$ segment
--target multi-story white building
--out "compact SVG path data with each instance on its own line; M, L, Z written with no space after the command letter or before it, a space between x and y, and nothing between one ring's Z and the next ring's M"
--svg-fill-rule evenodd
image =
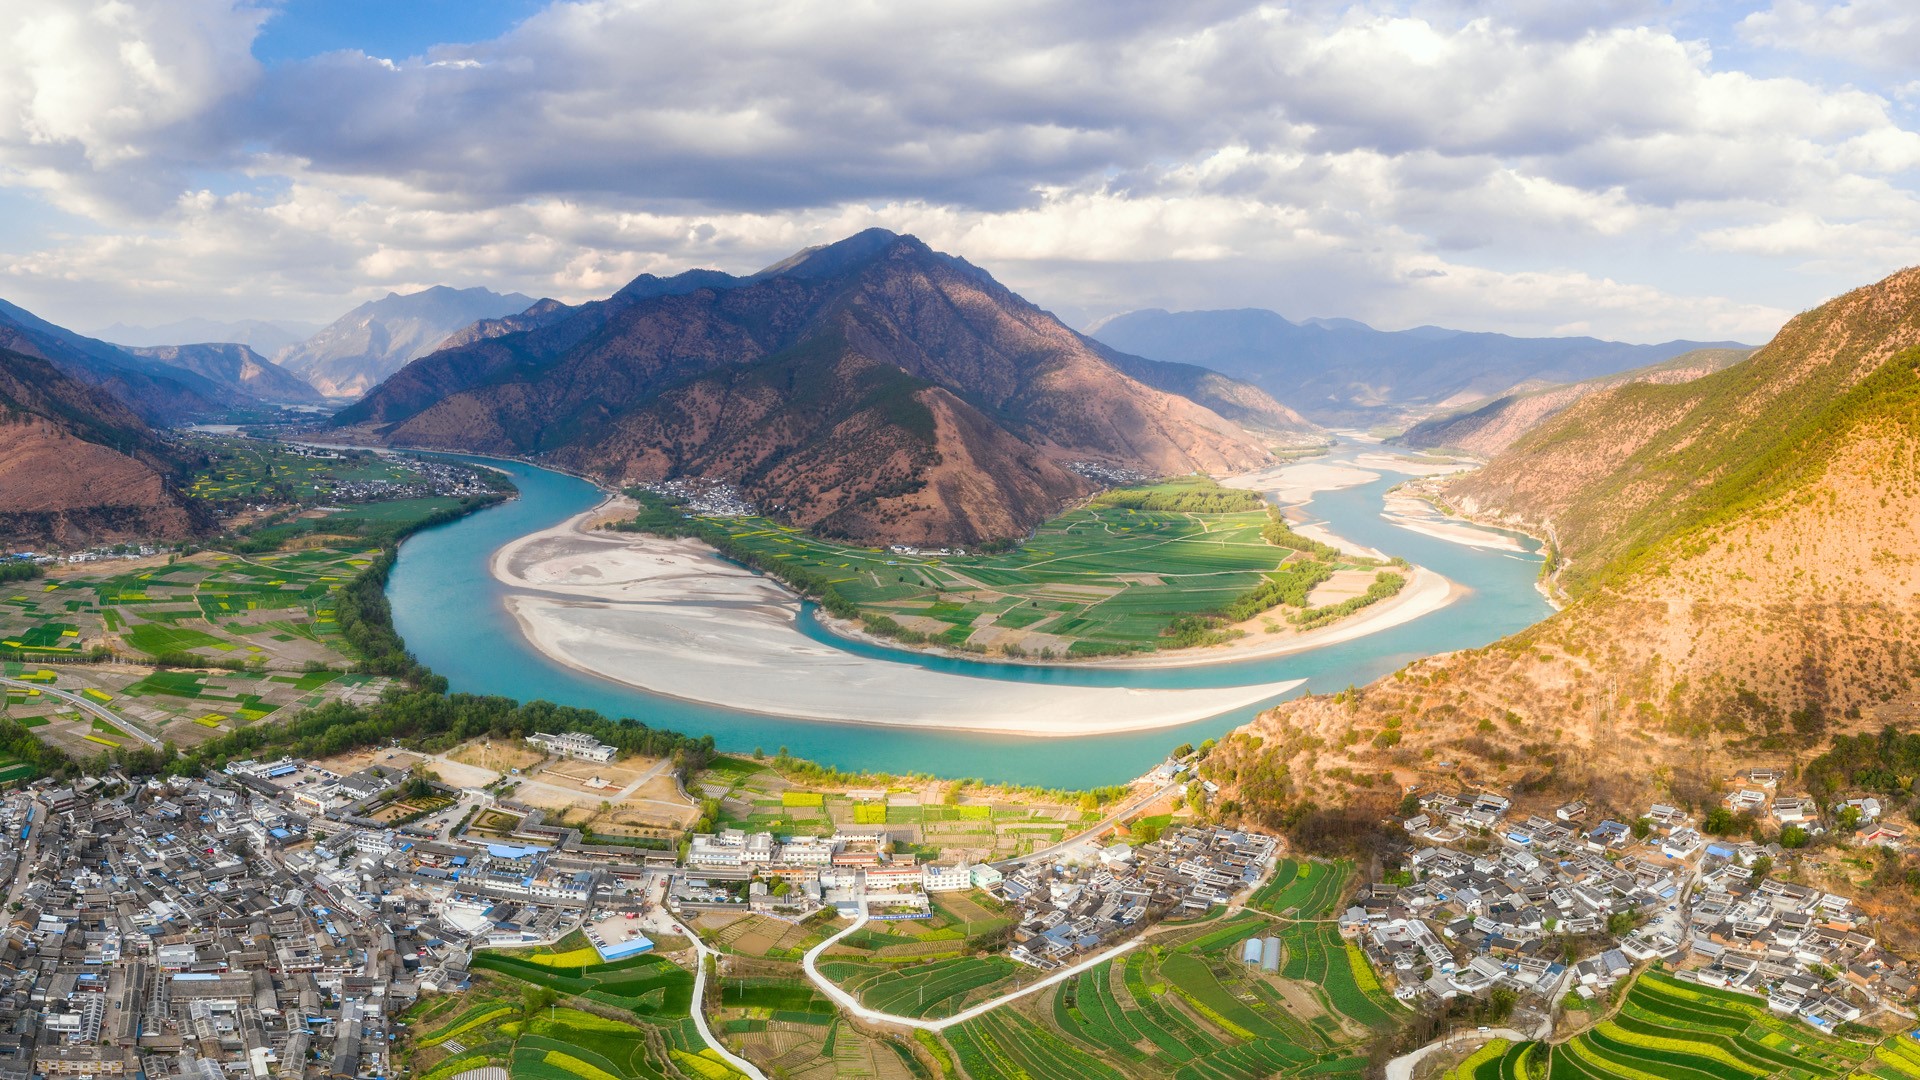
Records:
M526 743L547 752L570 758L603 763L613 761L617 748L601 743L591 735L575 732L555 734L536 732L525 737Z
M928 892L963 891L971 887L971 867L962 861L950 866L930 863L923 866L923 887Z

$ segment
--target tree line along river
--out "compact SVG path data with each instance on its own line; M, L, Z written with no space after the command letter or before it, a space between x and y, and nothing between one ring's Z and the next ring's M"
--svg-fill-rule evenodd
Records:
M845 769L928 774L1073 789L1125 782L1145 772L1174 746L1224 734L1273 702L1177 727L1134 733L1046 739L777 718L660 696L571 669L547 657L526 640L504 603L503 589L490 573L489 559L501 545L592 508L604 494L588 481L525 463L474 459L510 473L519 498L414 536L404 543L387 588L396 627L421 661L448 679L452 690L579 706L694 735L712 734L723 749L739 752L786 747L795 755ZM811 638L851 652L973 677L1020 682L1169 689L1252 685L1306 679L1307 685L1293 693L1328 692L1371 681L1421 656L1484 645L1544 618L1551 610L1534 586L1541 556L1470 547L1400 528L1380 517L1384 493L1406 477L1385 474L1377 481L1315 495L1308 509L1337 535L1434 570L1468 591L1441 610L1357 639L1284 656L1164 669L1012 664L927 655L842 639L819 626L809 605L803 607L799 629ZM1350 446L1324 460L1336 463L1351 453Z

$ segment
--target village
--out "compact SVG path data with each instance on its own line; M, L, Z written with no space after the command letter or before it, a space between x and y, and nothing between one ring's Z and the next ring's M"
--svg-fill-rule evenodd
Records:
M1683 980L1762 995L1771 1009L1830 1030L1911 1003L1915 973L1885 952L1850 899L1776 877L1792 849L1705 837L1701 820L1659 803L1631 822L1600 818L1581 800L1524 819L1496 792L1426 793L1401 827L1411 843L1400 870L1352 891L1346 868L1288 858L1276 836L1195 821L1176 822L1137 844L1105 824L1040 848L998 858L930 855L882 820L797 835L729 826L685 836L682 844L623 843L567 823L566 810L517 801L535 787L573 781L588 792L629 774L614 748L580 732L534 732L522 738L521 766L466 774L481 785L445 783L432 768L461 769L457 758L359 752L337 767L289 757L229 762L221 773L195 778L92 777L66 788L45 779L0 801L0 822L21 844L0 854L13 916L0 950L0 1024L17 1037L0 1043L0 1079L38 1075L254 1076L385 1075L397 1017L424 994L466 989L481 955L583 939L602 963L625 963L665 943L676 952L745 917L827 947L861 925L937 924L958 910L992 914L1001 932L967 941L1035 973L1075 970L1154 929L1231 911L1268 912L1280 934L1315 864L1314 894L1401 1001L1476 999L1511 991L1534 1016L1596 1006L1633 973L1655 961ZM1863 836L1884 838L1868 799L1828 808L1774 790L1782 778L1759 771L1742 775L1726 805L1811 832L1843 818ZM1144 780L1152 797L1176 797L1197 777L1172 761ZM1249 937L1241 959L1254 970L1276 970L1279 937ZM856 957L842 956L829 971L862 971Z

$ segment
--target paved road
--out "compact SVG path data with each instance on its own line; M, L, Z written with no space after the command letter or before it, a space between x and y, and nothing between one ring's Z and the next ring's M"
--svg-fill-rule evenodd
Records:
M753 1080L769 1080L754 1064L728 1050L710 1031L704 1013L704 993L707 981L708 957L718 955L695 933L674 919L674 927L692 943L697 952L696 977L692 995L691 1017L703 1039L731 1066Z
M30 801L32 815L26 848L20 853L15 878L9 887L6 902L9 906L18 900L26 887L36 866L38 849L47 826L48 807L37 801Z
M92 715L109 723L155 748L162 746L162 741L141 729L136 723L83 696L42 684L0 677L0 684L23 689L33 689L76 705Z
M1431 1054L1449 1045L1458 1046L1477 1045L1495 1039L1507 1039L1513 1041L1528 1041L1531 1037L1513 1029L1499 1028L1486 1031L1475 1030L1459 1032L1389 1061L1386 1066L1386 1080L1410 1080L1418 1063Z
M1053 972L1035 982L947 1017L931 1020L887 1013L865 1007L851 994L822 975L817 968L817 957L841 939L863 928L869 921L869 916L864 913L848 927L809 950L803 958L803 966L809 979L846 1011L868 1021L891 1024L937 1032L966 1021L1072 977L1087 969L1139 947L1143 939L1137 938L1091 956L1077 964Z

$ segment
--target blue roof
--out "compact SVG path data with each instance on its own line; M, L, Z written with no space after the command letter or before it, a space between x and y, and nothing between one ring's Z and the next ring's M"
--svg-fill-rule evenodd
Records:
M287 829L281 827L277 827L270 830L270 835L276 838L284 839L291 835Z
M173 976L173 981L188 981L192 982L207 981L217 981L219 976L215 974L187 973L180 973Z
M504 844L490 843L487 846L490 855L497 858L514 859L526 858L550 850L544 846L524 846Z

